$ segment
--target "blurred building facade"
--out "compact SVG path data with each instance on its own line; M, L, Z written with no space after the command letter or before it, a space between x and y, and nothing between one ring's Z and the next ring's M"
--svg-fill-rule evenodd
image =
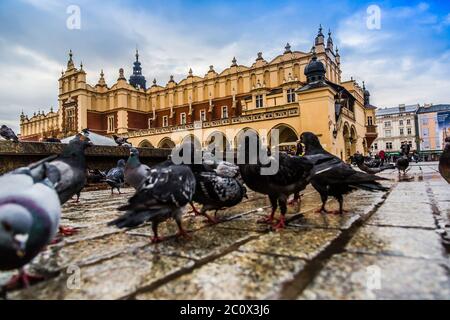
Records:
M115 84L107 86L102 70L97 85L86 84L86 73L81 65L77 69L70 51L66 69L59 79L59 110L47 114L21 115L21 135L23 140L38 140L48 136L66 137L85 128L103 135L119 134L125 136L136 146L170 148L188 138L198 139L202 146L219 139L230 148L236 147L240 135L247 130L257 130L265 143L271 144L270 132L274 129L279 129L279 144L294 144L301 132L308 131L316 133L327 150L344 159L357 152L366 153L377 136L375 120L375 107L371 105L369 91L352 79L341 81L341 63L338 49L334 47L331 31L326 38L320 27L311 50L306 52L293 50L288 43L280 54L268 62L259 52L252 66L240 65L234 57L229 67L218 73L212 65L204 76L196 76L190 68L186 77L177 83L172 75L163 86L154 79L151 85L147 85L137 50L131 77L127 80L121 68Z
M382 150L386 152L387 155L399 155L402 144L409 144L411 148L411 152L417 150L416 141L417 134L416 127L416 120L415 115L420 105L406 105L402 104L397 107L382 108L376 110L376 123L378 131L378 136L372 145L372 150L375 154Z

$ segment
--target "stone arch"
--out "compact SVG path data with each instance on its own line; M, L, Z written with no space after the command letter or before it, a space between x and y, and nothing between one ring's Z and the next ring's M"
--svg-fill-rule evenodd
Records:
M162 148L171 149L175 147L175 142L171 139L168 137L163 137L158 144L158 148Z
M356 128L353 124L350 129L350 141L351 155L355 154L357 150L357 144L358 138Z
M259 133L254 129L249 127L245 127L238 131L234 138L234 147L237 148L240 142L242 135L246 133L244 132L250 131L248 130L252 131L257 134L258 138L259 137Z
M238 81L238 88L237 93L239 94L244 92L244 80L242 76L239 76Z
M346 121L343 126L343 133L345 157L344 160L346 160L351 156L351 152L350 133L350 127L348 123Z
M138 146L140 148L154 148L154 147L151 142L146 139L142 141L141 141Z
M224 133L219 131L215 131L211 133L210 133L206 140L205 141L205 145L207 149L212 151L216 146L220 148L223 152L231 150L231 146L230 141L229 141Z
M264 82L265 86L270 87L271 85L270 77L270 73L267 69L264 73Z
M189 134L182 138L181 144L188 142L193 142L195 146L197 149L201 149L201 142L199 138L192 134Z
M269 131L267 139L268 143L270 147L273 147L272 144L271 138L272 134L272 130L277 129L279 130L279 133L278 144L287 143L293 143L293 145L297 142L299 138L299 134L298 133L293 127L289 125L284 123L280 123L275 126Z

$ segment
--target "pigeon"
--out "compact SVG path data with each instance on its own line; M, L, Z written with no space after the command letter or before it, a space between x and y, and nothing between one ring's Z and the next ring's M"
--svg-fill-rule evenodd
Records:
M113 194L113 191L115 187L118 191L120 195L121 193L120 188L123 187L124 181L124 170L126 162L122 159L119 159L117 163L117 167L113 168L110 170L108 172L105 180L111 188L111 194Z
M207 210L215 210L215 216L218 210L235 206L241 202L244 197L248 198L246 194L247 190L243 184L238 178L239 172L239 168L235 165L221 160L213 170L193 170L196 181L196 190L192 200L203 205L199 212L194 206L192 202L191 205L196 215L205 216L211 224L217 221L206 214Z
M273 223L275 213L278 205L280 206L281 216L278 224L273 227L277 230L285 228L285 216L287 209L287 200L290 195L304 190L309 182L307 179L309 172L312 168L312 164L306 158L302 157L289 155L285 153L279 153L277 159L271 155L271 161L279 167L275 174L269 175L262 174L262 169L270 165L262 165L260 159L263 152L268 152L259 147L259 137L254 133L248 132L245 137L245 141L239 145L239 155L245 154L245 163L238 163L241 175L246 185L251 189L257 192L268 195L272 208L271 214L266 218L259 221L265 223ZM256 141L259 154L259 158L254 165L250 163L250 140Z
M401 147L401 156L397 159L396 163L396 167L398 170L400 176L400 171L403 171L404 176L409 166L409 154L410 148L408 144L403 144Z
M129 228L138 226L148 221L152 221L152 228L154 235L152 238L152 243L156 243L163 240L158 234L158 224L170 218L175 219L179 229L178 235L188 237L186 231L182 228L181 218L186 205L190 203L195 192L196 181L193 173L188 165L180 164L174 164L170 159L163 163L152 168L141 184L126 205L119 207L119 210L127 212L123 215L107 224L113 225L119 228Z
M52 183L43 173L43 179L35 179L29 167L17 169L0 177L0 270L4 271L8 270L19 269L19 275L12 278L10 282L5 286L4 290L11 289L21 284L27 287L33 278L24 271L24 266L28 263L53 239L57 232L61 213L60 201ZM44 170L45 166L40 168Z
M117 135L113 135L114 140L117 144L119 146L132 147L132 145L129 141L128 143L128 138L122 137L118 137Z
M65 203L75 195L77 195L76 203L79 201L80 194L85 185L86 179L86 168L85 149L92 145L89 139L79 133L63 150L62 154L58 156L51 156L36 163L30 166L32 174L35 179L42 179L45 174L51 182L55 185L55 189L58 195L61 205ZM64 235L71 235L76 231L72 229L60 226L60 232Z
M149 175L150 169L147 165L141 163L139 159L139 151L135 148L130 148L130 155L125 166L124 172L125 182L126 183L131 186L135 189L139 189L138 188L144 179L146 177Z
M90 129L88 128L83 129L81 131L82 135L86 136L84 137L89 137L90 133Z
M443 152L440 157L439 162L439 171L442 177L450 184L450 137L447 137L445 140L446 143Z
M385 170L394 169L396 167L392 164L385 165L378 167L371 167L367 164L366 163L363 155L361 154L355 154L353 157L354 162L358 167L361 170L367 173L372 174L376 174L381 172Z
M11 140L16 143L20 141L19 140L13 130L5 125L2 125L0 128L0 136L6 139L7 140Z
M387 191L388 189L376 181L379 180L387 180L375 175L356 171L349 165L345 163L340 159L323 149L316 135L310 132L305 132L301 134L300 138L305 147L305 153L304 157L312 162L314 166L310 173L309 178L313 187L319 192L322 201L322 205L318 212L330 213L325 208L326 203L329 196L335 197L339 203L339 211L334 213L343 213L343 195L357 189L361 189L371 191Z
M87 184L91 184L98 183L105 181L106 175L106 173L98 169L87 169L86 172L86 178Z

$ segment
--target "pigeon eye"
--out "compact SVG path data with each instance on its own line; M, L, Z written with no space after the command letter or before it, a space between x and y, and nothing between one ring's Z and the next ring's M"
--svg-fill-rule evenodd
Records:
M4 230L8 232L12 231L12 226L7 222L4 221L2 222L3 228L6 229Z

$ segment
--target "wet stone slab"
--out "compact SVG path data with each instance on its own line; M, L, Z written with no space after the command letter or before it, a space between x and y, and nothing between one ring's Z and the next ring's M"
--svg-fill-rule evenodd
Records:
M150 250L144 248L136 250L130 253L124 254L108 260L99 265L89 266L83 267L79 269L79 281L75 278L74 273L70 273L64 272L59 276L44 283L39 284L28 289L13 293L9 295L9 299L121 299L133 294L142 288L148 287L159 281L193 265L192 261L178 257L172 257L155 254Z
M427 204L419 205L413 205L414 208L410 209L406 208L403 204L401 205L389 203L385 203L369 220L367 223L371 225L406 227L413 227L431 229L436 229L435 221L432 214L431 206Z
M366 226L359 230L346 246L346 250L350 252L366 253L380 255L390 255L428 259L447 259L441 241L440 237L435 231L409 228L386 227Z
M278 294L284 282L292 280L292 276L304 268L305 264L303 260L284 257L252 253L237 252L233 252L203 266L191 273L182 276L160 287L155 290L137 295L136 299L227 299L264 299Z
M239 247L239 251L246 252L269 254L300 258L311 260L323 251L340 233L338 230L314 229L307 229L293 228L289 227L287 229L262 235L257 239L251 241Z
M299 299L450 299L450 283L448 277L448 265L440 262L398 257L384 256L378 256L362 254L345 253L333 256L305 290L300 294Z

